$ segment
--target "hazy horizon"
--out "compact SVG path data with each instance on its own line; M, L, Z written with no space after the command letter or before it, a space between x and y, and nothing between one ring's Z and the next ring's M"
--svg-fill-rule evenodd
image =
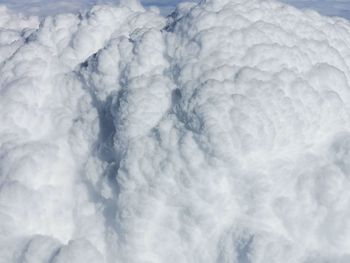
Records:
M0 0L0 4L5 5L11 9L25 13L36 14L43 16L50 14L69 12L75 12L79 10L87 9L94 4L112 3L116 3L118 0L81 0L73 1L63 0L59 1L49 0ZM330 1L332 0L282 0L280 1L302 9L312 9L319 12L324 15L333 16L338 16L350 19L350 1L346 0ZM154 6L159 7L162 13L166 15L181 2L185 2L187 1L175 0L141 0L141 2L145 7ZM199 0L194 0L186 2L199 2Z

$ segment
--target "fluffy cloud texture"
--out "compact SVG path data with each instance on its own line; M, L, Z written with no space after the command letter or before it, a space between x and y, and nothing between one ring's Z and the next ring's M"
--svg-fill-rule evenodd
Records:
M201 262L272 263L344 263L350 261L350 180L350 109L350 23L343 19L323 17L312 11L304 12L274 1L242 0L206 0L199 4L183 3L167 20L155 9L146 10L136 1L126 1L115 7L100 5L81 15L63 14L43 19L15 14L3 6L0 11L0 263L122 262L187 263Z

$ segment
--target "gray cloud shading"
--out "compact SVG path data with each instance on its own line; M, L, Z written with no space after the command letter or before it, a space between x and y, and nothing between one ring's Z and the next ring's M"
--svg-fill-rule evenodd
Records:
M123 1L117 5L99 5L79 14L63 14L41 18L19 14L4 7L0 9L0 262L48 263L181 262L290 263L349 262L350 224L349 162L350 142L350 23L345 19L324 17L313 11L303 11L275 1L242 0L207 0L200 3L182 3L168 19L154 9L145 9L138 1Z

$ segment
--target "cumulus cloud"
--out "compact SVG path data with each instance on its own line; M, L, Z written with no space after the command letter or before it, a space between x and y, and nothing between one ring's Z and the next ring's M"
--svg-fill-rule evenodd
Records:
M42 19L21 15L2 7L0 15L0 262L107 262L238 262L297 262L349 262L348 245L350 241L349 218L350 129L349 108L350 24L343 19L323 17L314 11L301 11L276 1L240 0L207 0L200 3L182 3L169 18L162 17L156 9L145 10L137 1L122 1L119 6L99 5L82 14L62 14Z

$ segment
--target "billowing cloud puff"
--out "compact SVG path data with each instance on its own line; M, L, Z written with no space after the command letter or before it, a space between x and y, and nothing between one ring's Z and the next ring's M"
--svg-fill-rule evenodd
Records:
M167 20L153 9L147 11L137 2L125 2L118 6L95 6L88 12L80 15L64 14L42 20L15 14L3 7L0 11L0 262L75 262L219 262L271 262L312 263L349 261L350 227L349 159L350 139L349 103L350 99L350 24L343 19L323 17L312 11L303 12L275 1L241 0L206 0L199 4L187 3L180 5Z

